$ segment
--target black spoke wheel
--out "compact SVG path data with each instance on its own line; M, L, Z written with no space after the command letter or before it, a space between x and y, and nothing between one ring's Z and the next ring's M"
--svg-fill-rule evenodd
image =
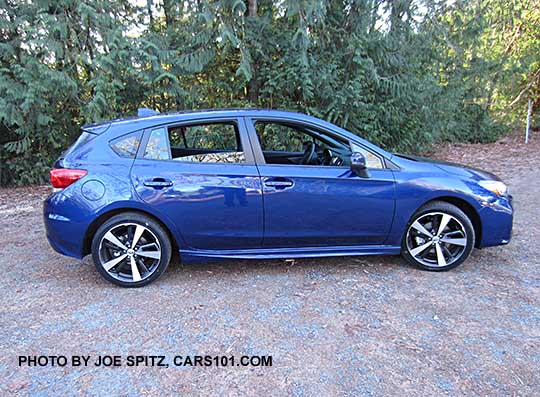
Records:
M97 230L92 243L92 255L97 269L107 280L124 287L136 287L145 285L153 281L163 273L168 265L171 255L171 244L167 233L159 223L144 215L136 213L126 213L112 217Z
M402 254L410 263L427 270L448 270L461 264L470 254L473 248L475 237L473 225L465 213L455 206L445 202L432 202L419 210L412 218L407 227L402 244Z

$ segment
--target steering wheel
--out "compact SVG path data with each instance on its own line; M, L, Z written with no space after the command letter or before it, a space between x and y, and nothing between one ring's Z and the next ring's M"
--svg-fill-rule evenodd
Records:
M313 142L307 142L306 145L306 149L305 149L301 163L303 165L310 164L313 160L315 157L315 143Z
M327 148L326 147L323 151L322 158L323 156L322 163L324 165L331 165L333 161L333 156L331 151Z

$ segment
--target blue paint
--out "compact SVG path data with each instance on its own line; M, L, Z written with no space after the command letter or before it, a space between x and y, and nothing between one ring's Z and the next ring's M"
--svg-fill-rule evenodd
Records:
M83 127L89 133L95 134L95 138L71 150L55 163L55 167L88 170L86 176L59 192L51 194L44 203L44 217L48 240L54 249L65 255L81 258L89 253L89 241L97 219L114 211L135 210L145 212L159 219L170 232L185 262L211 258L265 258L348 255L399 254L402 238L407 224L414 212L428 201L443 198L456 199L468 204L479 216L481 233L476 245L483 247L501 244L511 237L513 211L510 197L499 197L479 185L478 181L498 178L486 172L451 164L394 155L339 127L313 117L294 113L266 110L228 110L170 114L115 121ZM232 121L237 124L245 156L245 163L194 163L145 159L141 154L136 158L120 157L110 146L110 141L130 133L138 133L144 143L154 127L217 120ZM370 169L370 178L359 177L346 167L266 164L260 157L261 149L251 120L261 119L300 124L370 150L387 164L387 169ZM146 181L156 177L171 181L171 186L145 186ZM291 184L287 188L265 186L268 178Z

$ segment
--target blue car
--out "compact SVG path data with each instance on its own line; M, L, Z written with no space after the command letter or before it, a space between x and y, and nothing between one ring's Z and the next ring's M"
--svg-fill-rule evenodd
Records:
M464 262L473 249L509 243L513 218L512 199L505 184L493 174L455 164L390 153L335 125L307 115L274 110L218 110L176 113L163 115L141 108L138 118L114 120L82 127L80 138L55 163L50 173L53 192L44 202L44 217L49 243L59 253L77 258L91 254L98 271L110 282L125 287L139 287L154 281L166 270L174 251L178 251L183 263L212 259L259 259L386 254L402 254L407 261L423 269L438 271L451 269Z

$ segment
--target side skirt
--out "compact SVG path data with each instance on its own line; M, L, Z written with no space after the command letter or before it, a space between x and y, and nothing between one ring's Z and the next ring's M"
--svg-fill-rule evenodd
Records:
M180 250L181 261L185 263L216 259L276 259L321 257L342 256L381 255L395 255L400 254L401 249L399 246L379 245L371 245L369 246L351 246L321 247L280 248L267 248L243 250Z

